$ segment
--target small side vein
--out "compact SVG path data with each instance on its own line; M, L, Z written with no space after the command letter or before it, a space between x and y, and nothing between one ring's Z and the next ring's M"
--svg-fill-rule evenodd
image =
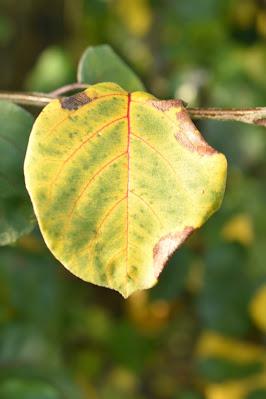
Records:
M110 121L97 130L92 134L84 140L82 141L80 145L76 147L74 151L63 161L57 172L55 177L51 183L51 188L53 187L63 170L65 165L77 154L79 150L83 148L83 146L98 134L108 127L117 122L126 118L126 116L121 116L121 117L114 119Z
M132 133L132 136L146 144L146 146L147 146L154 152L162 159L164 160L164 161L172 171L175 175L177 177L175 169L173 168L171 164L164 155L147 141L141 137L137 135L134 133Z
M104 169L105 169L110 165L120 158L126 154L126 152L122 152L124 153L121 153L104 164L89 180L83 188L79 194L74 202L73 206L69 214L70 217L73 213L78 203L94 179L102 173Z
M161 226L162 228L163 224L159 217L150 204L144 200L141 196L137 194L133 191L130 191L130 194L134 195L137 198L142 202L143 202L148 209L152 212L157 221Z
M104 224L108 218L114 211L120 203L124 201L127 197L125 196L116 201L115 203L105 214L101 221L96 228L96 232L94 237L90 243L87 249L89 251L91 248L93 244L99 235L101 229Z

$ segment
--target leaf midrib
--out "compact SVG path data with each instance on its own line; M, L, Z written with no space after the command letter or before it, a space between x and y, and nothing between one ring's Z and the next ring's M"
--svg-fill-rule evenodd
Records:
M130 181L130 154L131 134L131 122L130 115L131 99L131 95L132 94L128 93L127 114L127 120L128 124L127 133L127 161L128 159L127 168L128 174L127 181L127 185L126 196L127 200L126 213L126 277L128 277L128 260L129 234L129 201Z

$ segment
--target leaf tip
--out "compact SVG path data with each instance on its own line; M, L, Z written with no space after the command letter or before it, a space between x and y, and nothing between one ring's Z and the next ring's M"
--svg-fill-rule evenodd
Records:
M126 283L125 286L121 287L118 289L116 289L119 294L123 296L122 297L125 299L128 299L133 293L137 291L137 290L138 289L134 288L129 289L128 285Z

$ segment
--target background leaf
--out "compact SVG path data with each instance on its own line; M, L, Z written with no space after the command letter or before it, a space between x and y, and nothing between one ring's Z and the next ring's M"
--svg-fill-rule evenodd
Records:
M6 399L34 399L38 397L40 399L60 399L60 395L58 391L53 387L46 383L42 381L28 380L24 380L16 378L9 378L1 384L0 382L0 392L1 398Z
M75 79L75 71L74 67L73 62L70 58L68 53L64 50L58 46L51 46L42 53L35 63L33 67L26 77L25 85L27 90L31 91L42 92L48 92L54 90L63 85Z
M0 195L0 245L6 245L15 241L21 236L31 231L35 224L35 220L31 204L25 186L23 172L23 164L29 135L33 122L33 118L30 113L18 106L9 102L0 101L0 182L1 186Z
M248 265L245 259L245 249L235 244L222 244L209 252L206 263L202 290L199 299L199 311L204 320L205 324L208 328L217 330L225 334L240 336L244 335L250 325L249 316L247 306L251 297L252 289L249 282L249 276L247 272ZM226 290L223 288L226 284Z
M143 84L135 73L114 51L109 45L100 45L98 46L88 47L82 56L78 68L78 82L92 84L102 82L113 82L118 84L123 88L131 92L134 91L140 91L144 90Z
M174 254L169 261L165 269L160 278L160 280L151 290L151 297L154 299L166 299L168 300L178 298L183 290L187 279L190 268L190 264L192 256L191 252L185 247L183 247Z

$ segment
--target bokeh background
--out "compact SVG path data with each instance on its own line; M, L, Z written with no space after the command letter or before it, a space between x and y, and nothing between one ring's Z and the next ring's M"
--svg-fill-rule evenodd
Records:
M152 290L140 292L125 300L115 292L87 284L71 275L49 254L38 231L22 238L12 246L0 248L0 399L266 399L266 128L230 122L199 121L198 125L209 142L227 156L229 164L228 184L222 209L175 254L161 276L159 283ZM266 105L266 0L0 0L0 90L26 90L48 92L75 80L78 61L86 46L108 43L122 56L141 78L149 91L161 98L181 98L193 106L249 107Z

